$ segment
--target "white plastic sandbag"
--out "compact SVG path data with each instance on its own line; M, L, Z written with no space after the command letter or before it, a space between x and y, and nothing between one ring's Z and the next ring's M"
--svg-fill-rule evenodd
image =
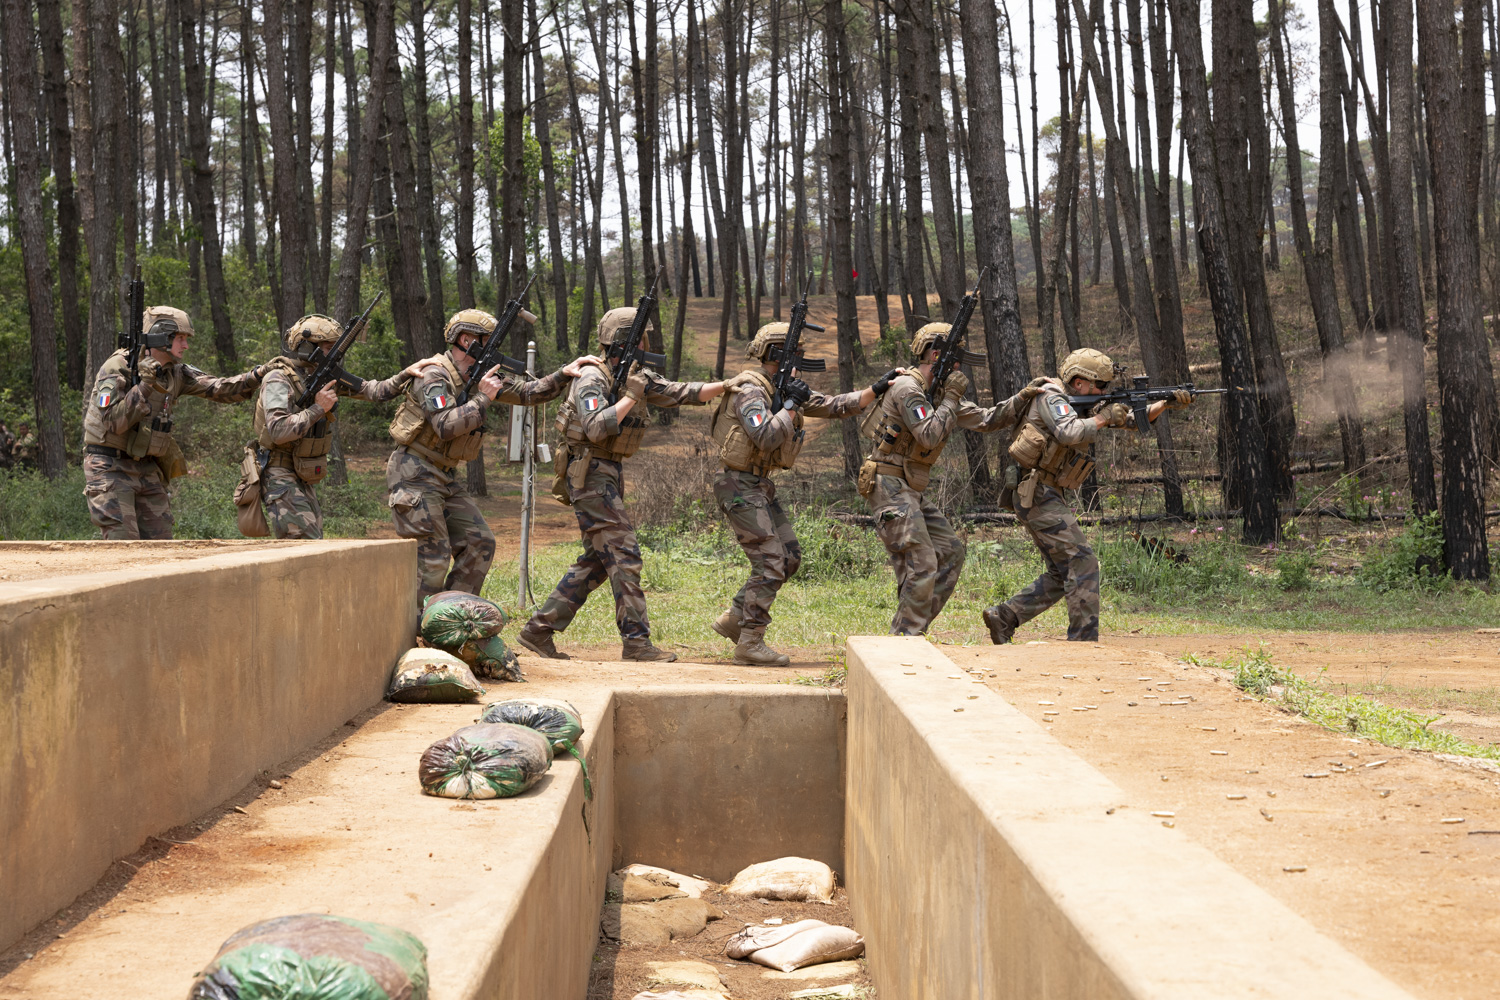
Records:
M852 929L815 920L805 920L781 927L751 926L730 938L726 945L726 953L732 958L747 958L751 961L783 972L791 972L804 966L853 958L864 953L863 937Z
M831 903L834 886L834 874L830 867L822 862L798 857L786 857L756 864L743 869L725 889L729 894L778 900Z

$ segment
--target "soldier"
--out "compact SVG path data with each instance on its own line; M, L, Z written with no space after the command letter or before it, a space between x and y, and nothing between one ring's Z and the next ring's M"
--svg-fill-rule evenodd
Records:
M673 382L646 368L636 368L623 386L616 386L606 361L584 365L556 419L565 441L559 445L559 482L553 492L574 507L585 549L518 635L518 642L544 658L569 659L555 647L554 634L565 630L591 593L608 578L615 600L617 626L622 639L622 660L671 662L676 655L653 646L640 578L642 563L640 548L623 503L624 483L621 462L637 451L647 422L643 403L667 407L704 404L723 392L724 383ZM631 328L637 311L633 306L609 310L599 321L598 338L608 357L620 357L616 342Z
M751 574L729 607L710 627L735 643L734 663L759 666L785 666L790 658L764 645L764 634L771 620L770 607L781 587L798 570L802 554L793 527L778 500L771 472L792 467L804 441L804 417L841 418L858 413L885 391L896 371L888 373L870 387L836 396L820 394L795 377L788 386L785 401L776 396L772 379L778 370L789 324L782 322L762 326L748 347L747 356L761 363L724 382L725 393L715 408L710 428L725 469L714 483L715 498L751 563Z
M31 429L30 423L22 422L18 424L18 436L11 446L11 459L14 466L18 468L32 469L36 467L36 452L38 444L35 434Z
M325 476L338 396L353 396L370 401L386 401L399 395L417 372L416 364L383 381L365 380L357 391L336 380L328 381L305 410L296 411L296 401L305 392L308 379L344 331L339 323L327 316L311 315L301 318L286 331L283 355L270 360L256 403L254 427L262 458L262 492L270 527L275 538L322 539L322 515L314 488Z
M405 386L403 399L388 430L398 446L389 458L386 472L390 506L397 535L418 540L419 595L422 600L445 589L479 593L493 558L496 540L457 469L480 454L488 408L495 402L531 406L557 397L577 370L577 361L541 379L531 380L502 372L497 364L479 380L475 396L462 404L457 399L472 366L498 325L495 316L481 310L465 309L451 316L443 331L449 350L411 366L419 374Z
M16 440L9 428L4 422L0 420L0 469L11 468L13 455L13 449Z
M1025 474L1014 491L1014 511L1046 561L1046 569L1027 588L1003 604L987 608L982 615L994 644L1008 643L1018 627L1065 597L1069 616L1068 641L1098 641L1099 563L1060 491L1080 487L1094 466L1089 447L1101 429L1134 426L1131 411L1124 403L1111 404L1090 417L1081 416L1070 404L1067 395L1086 396L1103 395L1116 373L1110 357L1087 347L1068 354L1060 368L1061 383L1049 379L1038 398L1030 405L1008 452ZM1152 403L1146 413L1153 422L1164 410L1184 408L1192 402L1192 394L1184 390L1171 399Z
M90 517L105 539L171 539L173 526L168 489L170 480L186 473L186 461L171 434L173 409L184 394L222 403L240 402L250 396L265 373L264 365L231 377L215 378L182 361L194 331L186 313L169 305L146 308L142 318L144 341L138 364L139 383L131 383L126 349L121 348L108 357L98 372L84 416L85 488Z
M957 369L945 379L940 399L934 403L928 392L933 366L950 331L950 324L935 321L919 328L910 346L917 367L899 370L882 400L876 446L860 470L859 491L871 507L877 533L891 558L898 585L898 609L892 621L892 635L924 635L953 592L965 561L966 547L941 511L923 496L932 469L954 428L990 432L1014 425L1039 390L1034 383L998 405L984 409L964 399L970 381Z

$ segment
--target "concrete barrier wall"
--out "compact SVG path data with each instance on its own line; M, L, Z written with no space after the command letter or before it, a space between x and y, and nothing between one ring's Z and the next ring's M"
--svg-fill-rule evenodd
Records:
M1409 996L1188 837L1131 807L1124 792L989 689L970 683L950 660L921 638L851 638L847 644L849 717L846 852L854 924L865 936L872 975L882 996L961 998L1298 998L1390 1000Z
M617 691L615 781L616 808L615 867L642 862L725 882L747 865L789 855L818 859L843 872L845 701L841 694L776 686L695 687Z
M394 660L410 645L416 610L415 544L399 541L299 542L193 560L157 569L126 570L0 586L0 901L0 948L91 886L114 860L138 849L144 839L204 813L242 787L258 770L283 761L381 698Z

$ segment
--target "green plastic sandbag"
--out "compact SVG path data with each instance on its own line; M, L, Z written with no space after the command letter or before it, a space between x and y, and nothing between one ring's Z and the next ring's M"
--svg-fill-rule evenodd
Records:
M488 704L481 718L481 723L509 723L528 727L544 735L555 749L567 752L578 761L583 771L586 798L593 798L585 760L576 748L576 742L584 731L581 714L567 701L537 697L507 700Z
M420 626L421 637L428 644L454 653L467 642L487 639L498 634L508 621L506 613L496 603L466 592L456 591L444 591L430 597L424 606Z
M478 724L461 728L452 735L431 745L420 757L418 778L425 793L441 797L485 799L519 795L534 785L549 768L553 759L552 745L543 735L529 728L511 724Z
M188 1000L427 1000L426 948L416 937L396 927L329 915L305 914L275 918L240 929L222 945L218 954L195 982Z

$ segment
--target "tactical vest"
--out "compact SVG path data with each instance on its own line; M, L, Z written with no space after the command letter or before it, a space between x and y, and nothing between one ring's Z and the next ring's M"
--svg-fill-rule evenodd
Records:
M764 476L775 469L791 469L804 443L803 414L798 410L792 409L793 432L769 453L756 447L740 420L732 418L729 413L732 395L748 385L756 385L763 390L768 400L775 400L774 385L762 371L750 369L726 381L724 391L716 402L711 418L711 436L719 446L721 459L728 469Z
M115 376L114 400L123 397L130 389L127 355L123 348L115 352L106 360L89 400L84 421L84 444L118 449L136 459L165 457L175 450L171 437L172 412L187 381L186 371L180 362L167 366L166 393L147 391L145 395L150 405L150 414L123 433L114 433L106 429L103 409L98 405L101 393L97 383L110 376Z
M300 480L309 484L320 482L327 474L326 456L330 450L332 439L332 426L337 416L331 412L315 423L305 436L293 442L278 445L273 443L269 432L262 394L257 394L254 416L254 428L260 448L269 451L268 465L292 469ZM307 389L303 369L285 357L275 357L266 365L283 373L291 384L293 406Z
M587 438L571 389L557 413L555 426L567 443L569 453L576 458L586 450L594 457L610 461L619 462L634 455L639 448L647 425L644 402L638 403L620 423L620 432L597 443ZM614 382L607 366L598 365L604 376L606 393L613 392Z
M1037 406L1045 405L1043 397L1039 397L1018 429L1008 449L1008 454L1022 469L1034 470L1039 483L1063 489L1076 489L1086 480L1094 466L1088 444L1081 448L1060 443L1050 432L1044 423L1031 415Z
M420 378L411 380L404 390L402 399L388 431L396 443L432 463L450 472L459 465L479 457L482 446L484 428L482 424L474 430L445 441L440 438L429 423L419 391ZM445 369L451 385L455 388L464 384L464 379L446 352L422 361L422 365L439 364Z
M923 491L929 483L931 466L938 460L946 444L946 436L930 449L924 449L907 427L904 417L891 393L887 393L882 402L875 446L869 460L875 463L877 474L900 477L914 490ZM915 378L925 393L927 385L917 369L902 369L901 374Z

